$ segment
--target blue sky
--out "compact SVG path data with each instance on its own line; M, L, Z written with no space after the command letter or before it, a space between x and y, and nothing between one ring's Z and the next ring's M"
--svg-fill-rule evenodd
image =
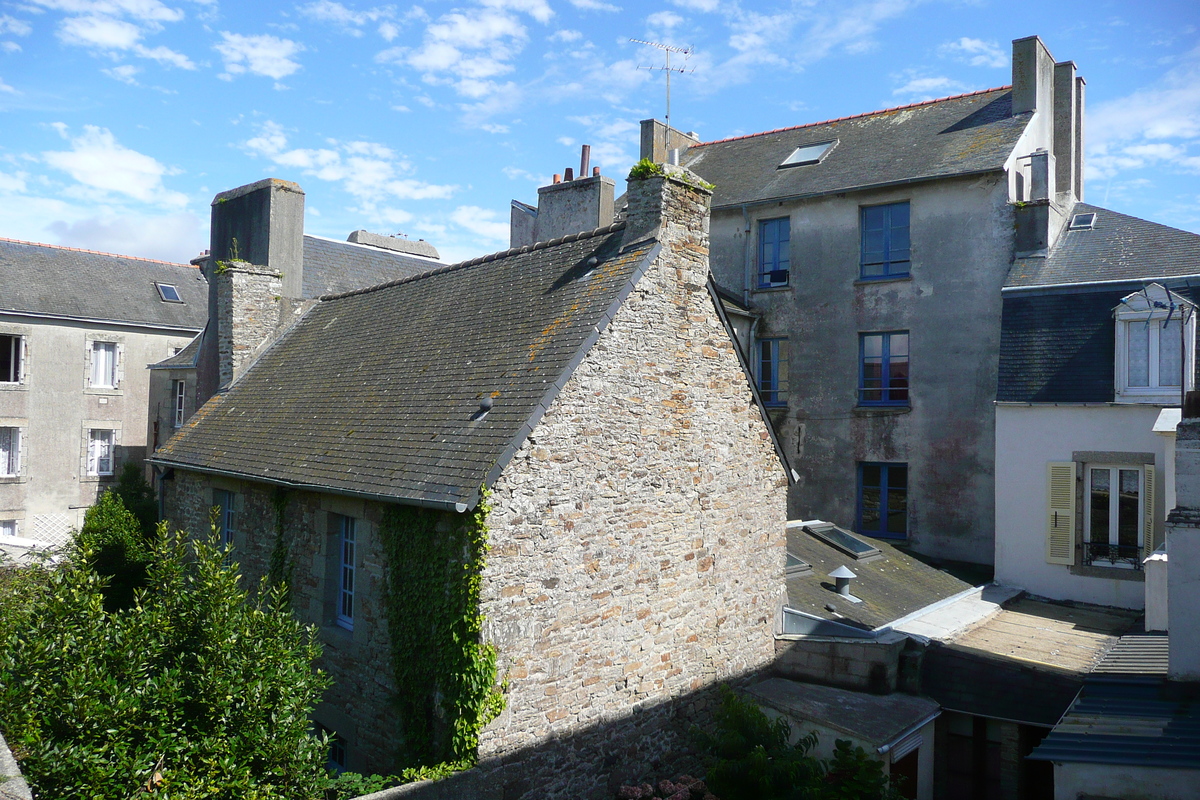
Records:
M639 120L665 113L663 74L637 68L662 65L662 53L628 40L647 39L695 49L672 86L672 123L709 140L832 118L1010 83L1011 39L1040 34L1057 60L1075 60L1087 84L1087 200L1116 210L1200 233L1200 6L1195 0L1127 2L876 0L660 0L464 0L387 5L358 2L224 2L209 0L0 0L0 236L182 261L206 247L209 206L215 193L268 176L298 181L307 192L307 232L341 239L357 228L430 240L451 261L505 248L510 198L536 203L536 187L578 160L580 143L592 144L592 163L620 181L637 155Z

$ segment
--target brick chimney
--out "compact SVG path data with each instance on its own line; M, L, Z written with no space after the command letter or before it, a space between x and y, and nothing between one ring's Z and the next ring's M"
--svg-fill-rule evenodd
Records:
M1182 419L1176 429L1175 474L1176 506L1168 515L1166 525L1167 569L1167 608L1169 639L1169 676L1172 680L1193 682L1200 681L1200 630L1194 622L1200 618L1200 416L1196 416L1200 393L1189 392Z
M556 173L553 183L538 189L538 203L536 207L514 200L511 207L510 226L510 247L519 247L609 225L613 222L615 210L614 206L615 182L610 178L600 175L598 166L590 177L585 175L590 164L590 146L583 145L579 177L575 178L569 166L562 181Z
M275 335L281 323L281 298L298 301L302 298L303 265L304 192L296 183L275 179L266 179L218 194L212 204L209 259L206 266L209 288L209 320L198 361L197 398L200 404L231 383L261 346Z

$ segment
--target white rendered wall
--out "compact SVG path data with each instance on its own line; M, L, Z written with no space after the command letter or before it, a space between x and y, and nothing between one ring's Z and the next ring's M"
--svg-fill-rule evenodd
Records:
M1054 767L1054 782L1055 800L1075 800L1082 796L1110 797L1125 800L1194 800L1198 792L1196 770L1141 767L1122 765L1076 763L1056 763Z
M1045 547L1047 520L1047 462L1071 460L1075 451L1113 451L1154 454L1159 487L1163 485L1166 440L1151 431L1161 407L1132 405L1050 405L1022 406L1001 404L996 408L996 580L1003 584L1019 586L1038 596L1135 609L1144 608L1144 582L1072 575L1068 566L1045 563ZM1160 531L1164 517L1163 490L1155 491L1156 529Z

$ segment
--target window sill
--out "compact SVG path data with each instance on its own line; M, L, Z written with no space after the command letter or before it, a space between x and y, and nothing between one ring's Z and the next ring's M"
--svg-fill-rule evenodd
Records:
M85 475L80 478L80 481L86 483L100 483L114 480L114 473L108 473L110 474L92 475Z
M786 291L792 288L789 283L788 285L755 287L751 291L755 293L766 293Z
M28 388L26 384L22 382L0 382L0 391L24 391Z
M347 629L336 624L325 624L320 627L320 637L321 641L336 650L342 650L350 647L353 643L353 631Z
M868 285L884 283L905 282L911 281L912 277L910 273L899 275L891 275L867 277L861 276L854 281L854 285Z
M1176 391L1172 393L1149 393L1145 394L1127 393L1118 393L1113 401L1117 404L1131 404L1154 405L1176 407L1180 407L1180 394Z
M109 396L119 396L123 394L123 390L119 387L110 388L96 387L89 386L84 389L84 394L88 395Z
M911 413L912 409L911 405L856 405L852 410L857 415L867 416L876 415L897 415Z
M22 484L27 482L27 477L20 475L13 475L9 476L0 476L0 485L15 484Z
M1070 574L1085 577L1100 578L1124 581L1145 582L1145 570L1113 566L1100 566L1093 565L1073 565L1069 567Z

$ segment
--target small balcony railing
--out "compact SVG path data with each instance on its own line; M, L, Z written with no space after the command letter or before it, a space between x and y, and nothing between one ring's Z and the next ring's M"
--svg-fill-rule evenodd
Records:
M1138 570L1142 570L1142 547L1138 545L1116 545L1105 543L1096 543L1088 542L1083 544L1083 559L1085 565L1106 566L1129 566Z

